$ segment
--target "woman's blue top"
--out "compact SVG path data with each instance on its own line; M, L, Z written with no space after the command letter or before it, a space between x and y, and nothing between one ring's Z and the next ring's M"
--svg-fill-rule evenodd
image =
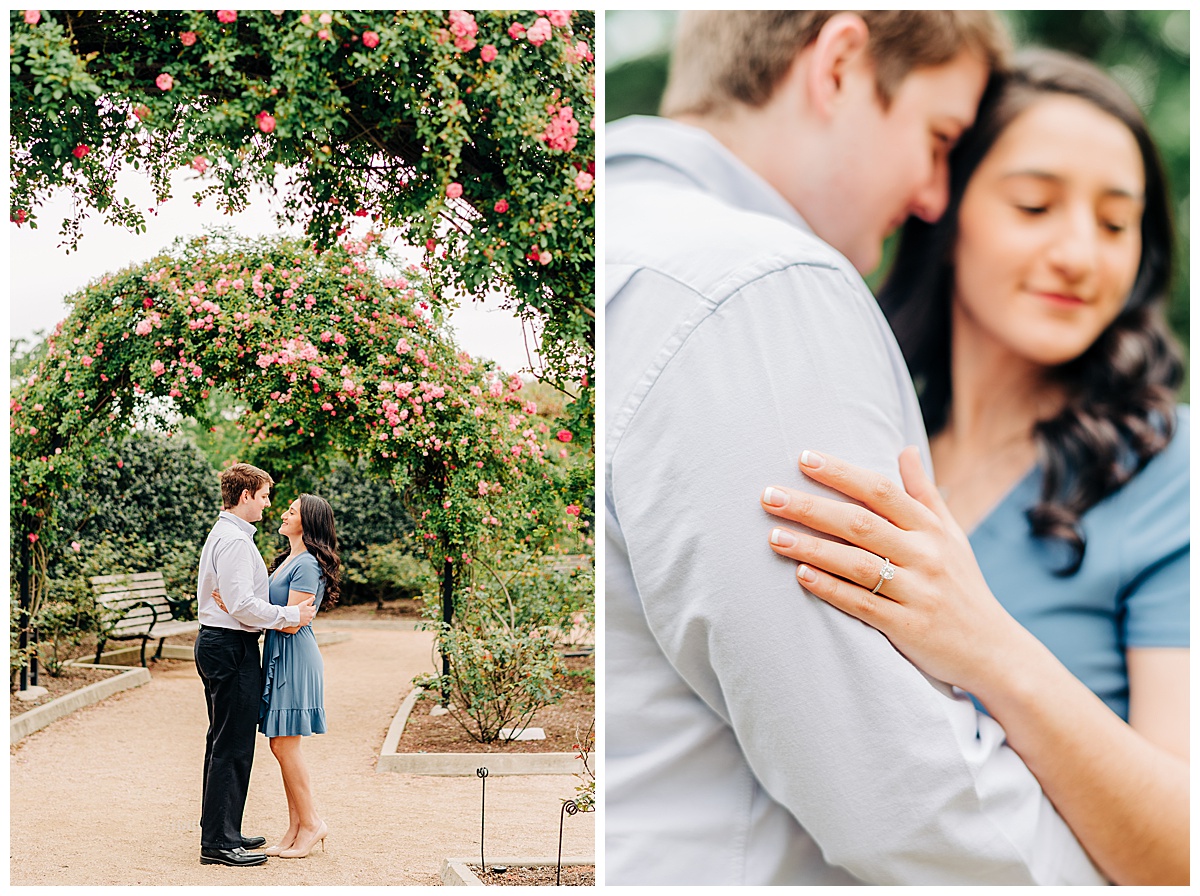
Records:
M1189 407L1178 408L1178 427L1169 445L1123 487L1087 511L1081 520L1087 544L1081 568L1074 576L1055 576L1066 556L1062 543L1033 537L1025 512L1037 503L1041 471L1034 469L1008 493L971 534L970 540L983 573L999 601L1076 676L1127 721L1129 693L1125 654L1128 648L1189 647L1189 574L1190 534Z

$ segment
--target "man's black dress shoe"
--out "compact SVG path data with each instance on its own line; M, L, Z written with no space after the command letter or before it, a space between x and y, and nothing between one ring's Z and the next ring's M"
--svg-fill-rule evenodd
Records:
M249 850L258 849L266 845L266 838L261 836L257 837L243 837L241 843L242 848Z
M261 853L249 852L241 847L230 849L202 848L200 860L201 864L219 864L231 866L248 866L267 863L268 857Z

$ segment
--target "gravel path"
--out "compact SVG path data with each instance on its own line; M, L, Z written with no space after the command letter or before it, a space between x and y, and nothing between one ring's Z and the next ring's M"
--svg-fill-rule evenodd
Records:
M199 865L200 780L206 724L202 685L193 668L181 667L158 673L152 682L79 711L26 738L10 755L10 885L438 885L442 858L479 856L480 782L477 778L436 778L375 772L375 760L388 727L415 674L430 668L431 637L428 633L354 626L350 640L322 647L326 670L326 709L331 733L304 739L304 748L320 810L330 829L326 855L318 851L305 860L270 859L265 865L242 869ZM560 799L573 796L576 779L569 776L490 777L487 782L486 854L498 856L553 856L557 849ZM286 803L279 771L265 737L259 737L242 833L276 839L287 826ZM567 818L563 855L594 854L594 815Z

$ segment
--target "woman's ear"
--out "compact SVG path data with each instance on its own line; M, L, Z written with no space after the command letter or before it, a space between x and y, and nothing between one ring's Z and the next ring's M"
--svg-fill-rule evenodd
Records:
M832 117L840 101L845 95L848 78L865 74L874 78L874 66L868 52L869 30L861 16L852 12L838 12L827 21L810 47L806 72L806 89L812 109L819 115L826 118Z

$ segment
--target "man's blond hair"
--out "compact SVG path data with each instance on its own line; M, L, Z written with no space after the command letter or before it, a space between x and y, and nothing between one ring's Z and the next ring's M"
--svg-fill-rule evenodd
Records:
M751 11L689 11L680 15L661 115L669 116L721 114L737 102L757 109L768 101L801 50L813 42L835 11L788 10ZM957 11L856 11L869 30L869 51L876 66L876 86L881 103L886 109L903 79L914 69L950 63L963 48L973 52L992 70L1004 66L1011 51L1009 37L998 17L990 11L961 10Z
M238 506L243 491L249 491L253 498L264 486L274 486L274 481L269 474L253 465L242 463L235 463L221 472L219 477L224 509L232 509Z

